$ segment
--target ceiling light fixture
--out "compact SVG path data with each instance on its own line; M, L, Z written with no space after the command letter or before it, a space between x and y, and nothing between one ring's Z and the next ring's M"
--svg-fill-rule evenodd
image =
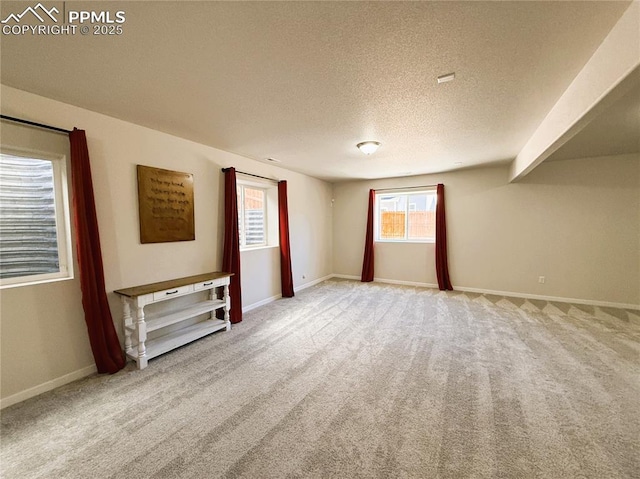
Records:
M437 83L440 84L452 81L455 79L455 72L454 72L447 74L437 77Z
M371 155L372 154L377 150L380 145L380 143L376 141L367 141L356 144L357 148L362 152L367 155Z

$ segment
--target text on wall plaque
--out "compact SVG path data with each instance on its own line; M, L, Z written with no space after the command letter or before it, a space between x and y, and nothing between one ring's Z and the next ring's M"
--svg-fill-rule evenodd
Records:
M194 215L193 174L155 168L137 164L138 193L140 226L140 237L141 243L153 243L195 240Z

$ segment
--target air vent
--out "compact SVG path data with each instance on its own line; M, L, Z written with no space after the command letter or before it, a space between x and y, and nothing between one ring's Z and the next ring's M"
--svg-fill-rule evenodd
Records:
M455 79L455 72L454 72L447 74L437 77L437 83L440 84L452 81Z

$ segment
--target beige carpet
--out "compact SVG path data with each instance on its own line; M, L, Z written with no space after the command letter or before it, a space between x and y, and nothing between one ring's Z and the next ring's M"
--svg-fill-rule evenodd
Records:
M143 372L130 365L117 375L87 378L2 411L1 478L210 478L214 477L279 478L381 477L466 478L640 478L640 318L638 312L461 293L443 293L429 289L331 280L246 314L243 323L158 358Z

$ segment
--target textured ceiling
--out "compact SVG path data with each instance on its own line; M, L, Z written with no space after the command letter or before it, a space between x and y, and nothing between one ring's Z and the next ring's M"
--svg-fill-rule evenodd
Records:
M86 3L86 8L126 11L123 36L1 36L1 77L2 83L259 160L272 157L282 160L281 166L331 180L387 177L436 172L513 159L630 3L589 1L585 2L148 2ZM383 144L376 154L366 158L355 147L356 142L373 139ZM456 81L437 86L436 76L456 71ZM2 17L26 5L2 1Z

